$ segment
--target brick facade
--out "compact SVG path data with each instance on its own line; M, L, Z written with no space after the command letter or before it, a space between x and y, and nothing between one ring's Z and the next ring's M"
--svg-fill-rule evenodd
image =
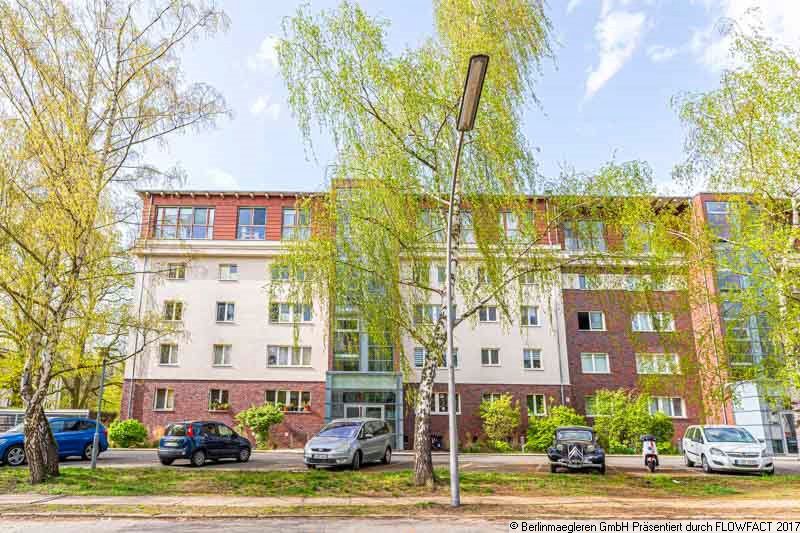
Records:
M233 417L237 413L253 405L261 405L264 401L266 390L310 391L311 406L310 411L299 413L286 413L283 422L271 430L272 441L279 447L301 447L310 436L321 428L324 422L325 398L325 383L319 382L174 380L137 380L132 417L142 422L148 429L151 439L161 435L165 426L170 423L183 420L213 420L222 422L233 427L236 423ZM208 411L208 397L210 389L228 389L230 409L224 412ZM153 409L155 393L158 388L168 388L174 390L174 409L170 411L158 411ZM127 418L127 407L132 381L126 380L123 387L122 408L122 418Z

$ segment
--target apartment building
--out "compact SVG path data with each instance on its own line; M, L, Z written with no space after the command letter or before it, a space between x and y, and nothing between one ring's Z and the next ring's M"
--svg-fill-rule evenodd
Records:
M262 402L278 402L286 408L286 419L272 434L280 445L297 446L329 419L368 416L386 419L395 430L397 447L412 447L414 415L408 399L417 381L425 350L409 338L394 347L369 337L355 308L318 301L294 301L281 284L293 274L279 264L288 242L310 236L312 215L296 205L308 192L142 191L142 229L136 248L139 275L136 283L137 313L156 313L174 325L174 332L162 339L131 338L132 348L147 346L126 365L121 414L142 420L154 435L171 420L211 417L231 424L237 411ZM654 290L640 291L643 274L582 268L578 261L550 290L523 287L518 315L505 317L499 307L489 304L455 330L456 374L461 443L481 436L480 402L510 392L522 407L521 435L529 417L546 415L554 405L570 405L593 420L593 396L598 389L640 389L645 382L652 397L651 411L662 411L674 419L677 438L687 425L707 420L720 421L724 411L774 444L773 451L780 452L776 430L789 413L776 417L761 403L751 408L705 405L703 381L697 370L711 358L697 324L711 324L721 330L721 310L699 309L686 299L696 279L671 279ZM598 222L587 222L595 225L594 237L587 241L566 226L547 233L542 245L576 255L620 240ZM431 432L447 437L447 400L445 368L437 372ZM700 197L664 199L708 217L709 199ZM427 275L431 284L444 284L443 265L432 259ZM783 438L784 450L790 449L791 436ZM480 268L467 260L462 269Z

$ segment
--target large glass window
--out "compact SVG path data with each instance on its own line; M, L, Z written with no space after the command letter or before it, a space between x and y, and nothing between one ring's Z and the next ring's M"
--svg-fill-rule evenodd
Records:
M310 404L310 391L267 390L265 390L265 403L272 404L277 404L282 406L283 410L289 412L309 412L311 407Z
M312 309L310 304L276 303L270 303L270 322L279 324L284 323L308 323L312 321Z
M603 251L607 249L604 235L604 225L602 221L580 220L565 223L563 227L565 249L578 251L585 250Z
M267 208L248 208L238 208L238 215L237 238L243 240L266 240L266 228Z
M310 213L308 209L304 208L283 208L282 217L282 240L308 240L311 234L310 227Z
M636 365L638 374L680 374L680 367L677 354L671 353L636 353Z
M730 234L730 205L728 202L706 201L705 205L708 224L715 235L722 238L727 238Z
M158 239L213 239L214 208L200 207L158 207L154 237Z
M341 371L360 371L360 331L358 318L337 318L335 322L334 339L334 370Z
M393 348L390 340L387 335L383 338L370 336L368 347L368 371L373 372L389 372L393 371Z
M650 410L651 414L655 414L657 412L661 412L670 417L677 418L681 418L685 416L684 411L684 403L682 398L678 397L661 397L657 396L650 399Z
M278 346L270 345L267 349L267 367L306 367L311 366L311 347L305 346Z

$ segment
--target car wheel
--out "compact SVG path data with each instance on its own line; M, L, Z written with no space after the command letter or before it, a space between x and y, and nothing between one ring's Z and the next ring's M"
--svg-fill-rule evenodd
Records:
M557 466L554 464L550 464L550 473L557 473Z
M309 469L316 469L316 465L312 464L306 464L306 467Z
M360 451L356 451L354 454L353 459L351 465L352 471L356 471L360 469L362 460Z
M246 447L240 449L237 458L237 462L248 462L250 458L251 454L251 452L250 448Z
M710 465L705 455L701 456L702 467L703 471L708 474L713 473L713 470Z
M770 476L774 475L775 471L775 469L774 464L770 469L766 470L763 471L763 474L769 476Z
M191 456L190 460L191 466L196 467L203 466L206 460L206 453L202 450L196 450Z
M4 462L10 466L18 466L22 465L25 461L25 454L24 449L22 445L15 445L8 448L5 454L4 458Z
M83 460L90 460L92 455L92 451L93 445L92 443L88 443L84 448L83 450L82 457ZM98 456L99 458L99 454L98 452Z
M684 455L685 465L690 468L695 466L695 463L691 460L689 458L688 453L684 452Z
M599 470L599 472L601 475L605 475L606 473L606 465L604 461L601 466Z
M390 447L387 447L385 451L384 455L381 461L383 464L387 465L391 463L392 455L392 451Z
M169 458L160 458L160 461L162 465L169 466L173 464L174 460L175 459Z

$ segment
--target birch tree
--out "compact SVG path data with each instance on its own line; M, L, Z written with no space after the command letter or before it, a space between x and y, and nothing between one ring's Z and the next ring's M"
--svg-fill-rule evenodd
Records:
M174 173L160 171L145 162L143 149L185 129L209 126L228 113L223 99L211 86L183 81L178 51L193 39L214 34L228 26L225 14L210 3L177 0L152 3L99 1L24 0L0 3L0 101L2 140L0 155L0 301L12 308L16 318L2 333L22 360L19 389L25 408L25 451L32 483L58 474L58 453L42 406L53 378L59 373L77 370L70 366L70 353L87 346L119 361L132 354L117 351L119 336L132 327L161 331L153 317L130 315L123 290L135 274L127 257L125 227L136 222L132 189L154 180L174 180Z

